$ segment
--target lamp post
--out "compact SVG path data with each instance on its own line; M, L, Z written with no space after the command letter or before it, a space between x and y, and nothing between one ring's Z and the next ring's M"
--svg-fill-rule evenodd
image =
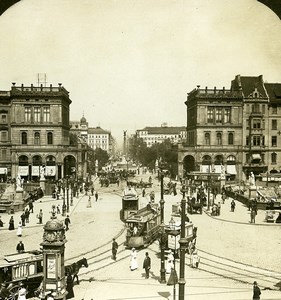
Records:
M67 197L67 205L66 210L68 214L69 212L69 179L67 174L66 179L66 183Z
M166 240L165 233L164 214L164 202L165 204L164 197L164 182L163 184L164 176L164 175L161 169L161 171L161 190L160 207L161 227L161 238L160 242L161 250L161 260L160 279L160 283L166 283L166 279L165 260L165 248Z
M185 277L185 254L188 244L188 240L185 236L185 232L186 208L186 203L185 194L187 190L185 185L184 184L181 190L181 191L183 195L181 202L181 221L180 240L179 239L180 247L180 267L179 288L179 300L184 300L185 292L185 282L186 284Z
M65 195L65 185L64 181L62 185L63 193L63 200L62 211L62 215L65 216L66 210Z
M180 232L177 229L176 231L175 222L173 218L171 218L171 220L169 222L169 228L172 230L168 233L173 236L174 236L174 264L173 269L174 267L173 273L171 270L170 280L169 278L168 284L169 286L169 280L171 283L170 285L174 284L173 285L173 300L176 300L176 285L178 282L178 280L176 270L176 265L175 261L176 249L177 236L178 236Z
M73 184L73 179L72 177L70 184L71 184L71 188L70 201L70 206L73 206L73 190L74 182Z

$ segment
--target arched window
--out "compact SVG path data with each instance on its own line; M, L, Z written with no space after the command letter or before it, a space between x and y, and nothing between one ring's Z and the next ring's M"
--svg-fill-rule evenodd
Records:
M277 154L276 153L272 153L271 156L271 160L272 164L276 164L277 162Z
M47 135L47 144L49 145L53 144L53 133L52 132L48 132Z
M26 145L27 143L27 132L22 132L21 135L21 144Z
M35 132L34 137L34 145L40 145L40 133L39 132Z
M222 134L221 133L217 133L217 145L221 145L222 143Z
M233 133L229 133L228 136L228 143L229 145L233 145L234 143L234 134Z
M206 145L210 145L210 133L205 133L205 143Z

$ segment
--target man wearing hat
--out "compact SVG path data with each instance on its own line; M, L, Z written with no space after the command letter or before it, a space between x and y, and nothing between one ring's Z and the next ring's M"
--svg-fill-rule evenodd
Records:
M8 298L10 294L8 289L6 288L6 284L4 283L1 284L0 295L0 299L4 299Z
M259 287L258 286L256 281L254 281L253 286L253 300L260 300L260 296L261 292Z

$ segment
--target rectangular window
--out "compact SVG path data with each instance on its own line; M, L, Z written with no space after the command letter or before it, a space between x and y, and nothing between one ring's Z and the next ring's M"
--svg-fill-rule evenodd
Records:
M263 103L262 108L262 113L265 114L265 105Z
M7 123L7 115L6 114L2 114L1 117L1 122L3 123Z
M2 149L1 152L1 158L2 160L6 160L7 158L7 150L6 149Z
M7 137L8 135L7 131L1 131L1 142L6 142L7 141Z
M214 121L214 111L213 107L208 107L207 112L207 122L209 123L213 123Z
M224 111L224 123L230 123L231 121L231 112L230 108L225 108Z
M40 107L34 107L34 122L39 123L40 123L40 115L41 117L40 111Z
M30 106L26 106L25 109L25 122L31 122L31 107Z
M216 123L222 123L222 109L220 108L216 108Z
M44 107L43 110L43 121L46 122L50 122L50 107Z
M253 136L253 146L260 146L261 144L261 138L258 134L257 136Z
M277 120L272 120L272 130L277 130Z
M272 108L272 114L277 114L277 105L273 105Z
M261 127L261 120L259 119L253 119L252 122L252 128L256 129L260 129Z
M272 136L272 147L277 147L277 136Z

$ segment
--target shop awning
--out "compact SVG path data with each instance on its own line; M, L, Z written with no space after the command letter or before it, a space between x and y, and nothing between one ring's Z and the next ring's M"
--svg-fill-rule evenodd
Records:
M227 165L226 169L226 173L233 175L236 175L237 173L236 169L236 165Z
M252 154L251 158L252 162L253 160L256 161L261 161L261 155L259 154Z

